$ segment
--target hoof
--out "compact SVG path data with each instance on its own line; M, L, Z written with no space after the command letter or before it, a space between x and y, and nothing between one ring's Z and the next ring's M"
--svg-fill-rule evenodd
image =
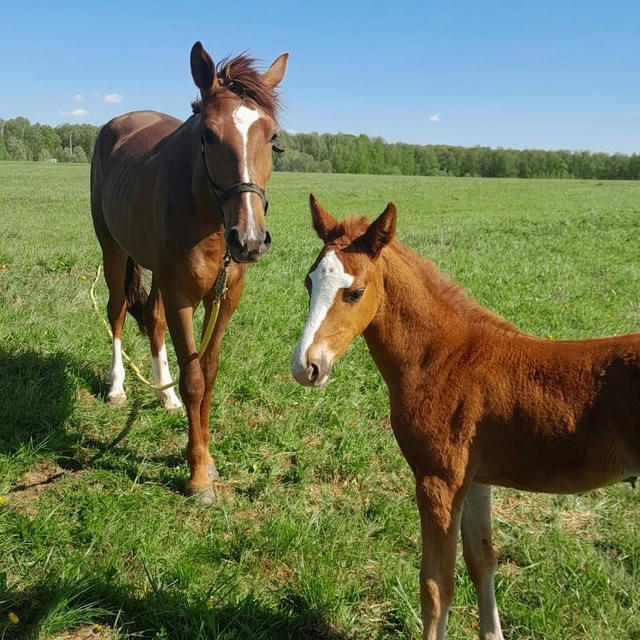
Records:
M218 472L217 469L213 463L209 465L207 465L207 472L209 477L212 481L213 482L219 481L220 477Z
M165 410L170 411L178 411L183 409L182 403L173 390L170 390L170 392L161 392L157 394L158 399L161 405Z
M199 503L203 505L209 505L213 503L215 499L215 492L212 486L208 486L197 489L187 489L187 495L188 495L198 500Z
M124 393L118 394L114 394L108 393L106 400L107 404L118 407L126 405L126 396Z

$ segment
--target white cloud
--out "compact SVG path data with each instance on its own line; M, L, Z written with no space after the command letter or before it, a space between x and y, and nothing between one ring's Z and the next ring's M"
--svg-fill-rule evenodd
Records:
M71 111L61 111L60 114L63 115L77 117L82 117L87 116L89 112L85 109L82 108L78 108Z
M436 123L441 121L441 117L440 113L436 113L429 117L429 120L432 122L436 122Z
M111 94L106 94L103 99L107 103L115 104L119 104L123 102L125 98L126 97L122 94L116 93L109 93Z
M82 94L74 94L73 97L73 101L78 102L78 103L85 102L86 100L85 96Z

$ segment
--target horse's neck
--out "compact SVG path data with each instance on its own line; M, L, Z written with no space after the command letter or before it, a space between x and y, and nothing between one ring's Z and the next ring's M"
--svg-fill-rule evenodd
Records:
M413 375L417 367L421 369L425 363L437 360L458 347L468 334L469 328L463 314L458 314L437 295L437 287L429 287L420 274L414 271L390 249L379 256L384 274L384 300L374 320L364 332L364 336L373 357L388 385L401 384L406 375Z

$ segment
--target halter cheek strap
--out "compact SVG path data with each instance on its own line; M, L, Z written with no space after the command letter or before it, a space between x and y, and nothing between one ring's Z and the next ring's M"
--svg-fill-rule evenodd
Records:
M258 194L262 200L264 215L268 210L268 203L264 189L255 183L243 182L234 184L226 189L222 188L212 180L207 164L205 150L205 141L202 135L200 141L201 155L209 187L215 198L221 214L223 205L235 196L244 193L252 192Z

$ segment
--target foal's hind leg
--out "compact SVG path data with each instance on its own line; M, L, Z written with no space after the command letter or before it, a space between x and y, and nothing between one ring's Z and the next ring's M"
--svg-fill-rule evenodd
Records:
M113 335L112 346L112 362L109 375L110 388L106 399L109 404L116 405L122 405L127 401L123 386L125 377L125 370L123 365L121 340L126 311L126 302L124 285L126 268L127 256L113 240L112 242L102 242L104 273L109 292L109 297L107 305L107 314Z
M490 486L473 483L467 495L464 504L461 525L463 545L463 553L468 570L476 591L478 601L480 618L480 640L503 640L502 632L494 592L494 575L496 567L496 559L492 544L491 523L491 501Z
M144 312L144 322L150 341L151 348L152 366L155 384L160 386L170 383L172 379L169 369L165 343L166 322L163 301L155 280L153 278L150 294ZM168 410L176 410L183 407L172 386L164 390L156 390L156 395L161 405Z

